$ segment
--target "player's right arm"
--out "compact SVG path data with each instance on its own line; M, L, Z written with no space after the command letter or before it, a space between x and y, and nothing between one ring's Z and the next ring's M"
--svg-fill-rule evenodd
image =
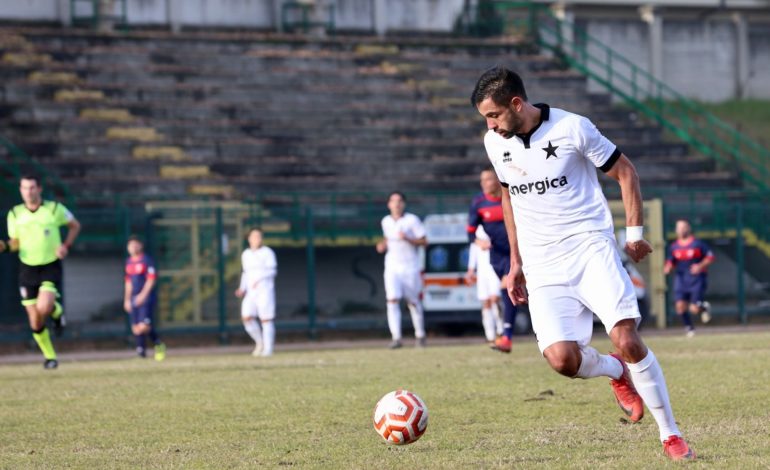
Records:
M513 211L509 192L505 186L502 192L502 205L505 225L510 247L510 270L508 275L505 280L506 289L514 305L528 302L527 301L526 281L523 274L521 257L518 245L515 221L513 215Z
M478 209L476 204L476 200L475 198L470 207L468 217L467 231L468 239L469 243L473 243L476 241L476 237L475 233L479 224L480 224L481 220L478 213Z
M16 223L16 219L14 214L12 210L8 212L7 221L7 231L10 239L6 242L0 240L0 253L1 253L7 250L13 252L17 252L19 249L19 241L17 237Z
M245 295L247 288L247 282L245 269L246 265L246 257L247 251L243 251L241 258L242 266L243 270L242 271L240 283L234 294L236 297L241 298Z
M124 309L126 313L130 313L132 309L131 301L132 285L130 279L126 278L124 282Z
M467 270L464 279L467 285L471 285L475 283L475 273L478 262L478 251L480 248L474 243L469 243L469 253Z
M385 224L385 219L383 219L381 223L382 230L383 232L383 236L382 240L378 241L375 246L377 252L381 254L384 254L387 250L387 238Z
M676 261L673 255L673 251L672 246L668 246L667 255L666 260L664 266L664 274L669 275L672 271L675 265Z

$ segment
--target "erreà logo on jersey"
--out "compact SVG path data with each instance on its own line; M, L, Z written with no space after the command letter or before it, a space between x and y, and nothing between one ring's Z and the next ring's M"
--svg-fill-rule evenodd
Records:
M542 180L514 185L509 185L509 192L511 196L515 196L521 194L535 193L539 195L545 194L549 189L553 189L565 186L569 183L566 176L560 176L562 177L546 178Z

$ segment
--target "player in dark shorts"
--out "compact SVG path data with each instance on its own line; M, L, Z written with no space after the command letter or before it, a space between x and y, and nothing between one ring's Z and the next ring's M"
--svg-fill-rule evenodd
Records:
M157 299L155 290L156 276L155 264L151 257L144 252L143 242L137 236L131 236L127 243L127 250L129 254L125 264L125 282L124 309L130 316L132 327L132 332L135 337L137 355L142 358L146 357L146 336L150 339L154 346L154 357L157 362L165 359L166 351L165 344L161 342L154 327L154 311L157 303Z
M692 321L691 314L700 316L703 323L708 323L711 318L709 302L705 301L705 294L708 278L707 270L709 265L713 263L714 259L713 253L707 244L703 241L695 238L692 234L691 226L687 220L679 219L676 224L677 239L669 247L664 271L666 275L674 272L675 311L681 317L686 329L686 333L689 338L695 335L695 329Z
M9 239L7 243L0 241L0 253L7 249L20 252L19 281L21 302L27 313L32 334L45 358L44 367L48 369L58 368L58 359L45 323L47 316L52 318L56 335L60 336L65 323L62 306L58 301L62 277L62 267L61 260L66 257L80 230L80 224L65 206L57 202L42 200L42 186L38 177L33 175L25 175L20 178L20 192L23 202L10 210L7 217L7 223ZM63 225L68 227L67 237L62 244L60 230Z
M491 241L490 254L490 261L496 273L501 280L505 278L510 267L510 248L507 234L503 218L501 187L493 169L484 169L480 174L480 180L482 192L474 197L469 212L469 218L467 230L470 244L476 241L475 233L478 226L483 226ZM513 328L517 311L505 289L501 288L501 298L503 302L503 334L495 342L495 349L507 353L511 352L512 344Z

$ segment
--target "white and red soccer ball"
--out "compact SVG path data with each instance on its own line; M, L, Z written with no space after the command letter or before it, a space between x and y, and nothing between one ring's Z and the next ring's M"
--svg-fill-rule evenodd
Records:
M411 443L419 439L426 430L428 421L428 410L424 402L414 393L404 390L397 390L384 395L377 404L374 410L373 421L375 429L388 444L402 445Z

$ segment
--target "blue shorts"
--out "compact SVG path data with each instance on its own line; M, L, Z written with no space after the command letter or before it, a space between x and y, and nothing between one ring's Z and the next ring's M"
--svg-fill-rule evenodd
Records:
M694 304L701 304L705 299L705 293L707 286L707 280L704 276L699 278L683 280L679 278L675 278L674 285L675 301L685 301Z
M495 272L500 279L507 275L510 269L510 256L494 256L494 252L490 261Z
M151 301L146 301L144 304L138 307L133 307L130 314L130 317L132 325L141 324L153 325L153 317L155 302Z

